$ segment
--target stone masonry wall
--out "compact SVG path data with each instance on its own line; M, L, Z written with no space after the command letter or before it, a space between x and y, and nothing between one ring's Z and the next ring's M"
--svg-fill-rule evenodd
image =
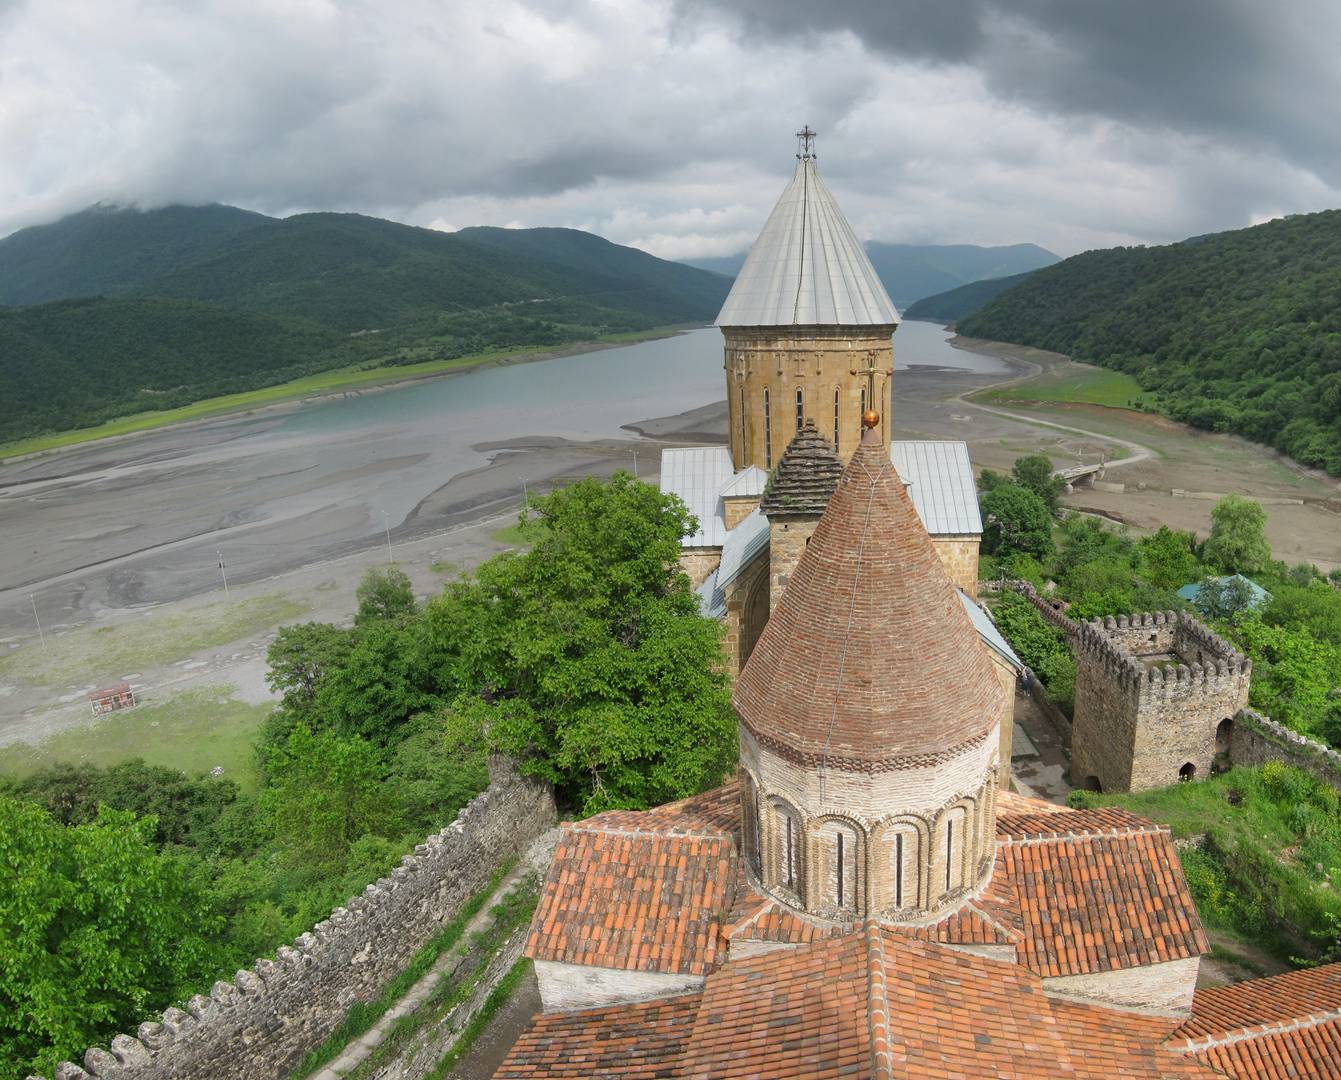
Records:
M1217 753L1216 737L1220 724L1246 706L1252 663L1187 613L1160 612L1107 618L1083 624L1074 639L1077 667L1072 747L1072 782L1081 787L1096 777L1104 791L1136 791L1165 786L1180 779L1180 770L1190 763L1197 778L1209 775ZM1140 645L1142 652L1173 652L1181 659L1177 666L1147 666L1124 642Z
M1232 765L1258 766L1270 761L1280 761L1304 770L1341 791L1341 753L1271 720L1247 708L1233 716L1229 754Z
M718 548L692 548L682 550L679 559L681 568L689 578L692 588L698 588L720 565L722 549Z
M193 997L184 1009L168 1008L160 1021L141 1024L136 1038L118 1034L108 1050L90 1048L81 1067L66 1062L56 1067L56 1080L152 1080L279 1080L339 1025L352 1003L371 1001L437 931L455 916L467 900L485 886L502 860L520 852L556 821L552 794L546 785L520 776L506 760L490 762L491 786L462 809L456 820L403 859L401 866L278 953L275 961L263 959L228 982L216 982L209 995Z
M977 597L980 537L973 535L954 536L942 535L932 537L933 545L952 581L971 597Z

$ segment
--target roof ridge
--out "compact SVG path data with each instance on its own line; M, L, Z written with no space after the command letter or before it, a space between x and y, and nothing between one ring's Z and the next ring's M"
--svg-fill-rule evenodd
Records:
M1308 1029L1341 1019L1341 1006L1332 1009L1271 1023L1243 1026L1199 1038L1185 1037L1179 1040L1170 1039L1165 1046L1176 1053L1192 1053L1273 1035Z
M888 984L885 966L884 942L877 918L870 917L866 920L865 933L867 988L867 1017L869 1030L871 1073L872 1080L895 1080L892 1032L889 1021Z
M1018 928L1004 924L986 911L979 903L980 897L967 902L964 906L976 914L995 930L1013 942L1022 942L1025 936Z
M1091 839L1110 839L1141 835L1171 834L1171 830L1168 826L1151 823L1146 827L1133 827L1120 829L1094 830L1087 830L1079 832L1026 834L1022 836L1006 836L997 838L998 843L1025 845Z
M700 829L678 826L634 828L600 825L592 825L582 821L561 823L562 828L572 831L578 831L616 836L639 837L718 839L730 839L731 835L728 830L704 828Z

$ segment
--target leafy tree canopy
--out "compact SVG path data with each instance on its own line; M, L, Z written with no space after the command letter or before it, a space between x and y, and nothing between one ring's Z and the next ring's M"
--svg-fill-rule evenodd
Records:
M1045 454L1039 453L1021 457L1015 461L1012 472L1015 483L1031 491L1042 499L1051 511L1056 511L1058 499L1065 485L1065 481L1055 475L1052 460Z
M133 1030L151 1006L194 992L212 965L207 936L218 926L202 893L176 861L155 851L151 843L156 824L152 817L137 821L132 813L104 809L91 823L63 826L35 803L0 796L0 1009L0 1060L49 1075L61 1058L77 1058L107 1030Z
M1016 552L1037 556L1049 555L1053 549L1051 516L1046 503L1034 492L1014 483L1000 483L981 498L981 509L984 520L984 545L990 555L1006 555Z
M1218 501L1212 511L1212 529L1203 551L1205 560L1225 573L1258 574L1271 564L1271 550L1265 535L1266 514L1259 503L1231 493Z
M374 567L367 572L356 590L357 610L355 617L355 625L363 625L373 622L400 618L413 614L416 607L412 585L408 576L395 565L384 567Z

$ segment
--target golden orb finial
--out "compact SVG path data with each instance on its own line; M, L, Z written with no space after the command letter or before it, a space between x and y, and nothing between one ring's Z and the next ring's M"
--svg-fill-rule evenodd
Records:
M866 410L861 417L863 427L867 429L874 429L880 422L880 414L874 410Z

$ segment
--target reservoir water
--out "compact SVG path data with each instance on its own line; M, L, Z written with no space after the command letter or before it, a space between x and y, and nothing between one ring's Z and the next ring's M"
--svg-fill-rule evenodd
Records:
M217 575L217 551L238 576L260 576L371 542L385 533L429 527L420 509L451 480L487 465L494 454L473 447L541 435L577 441L633 437L622 425L653 417L670 416L722 400L724 384L721 333L712 327L664 339L530 363L488 367L383 391L323 399L282 411L236 417L85 448L0 468L0 609L21 611L30 589L77 590L90 586L112 603L152 602L195 591L203 575ZM948 346L948 334L934 323L908 322L894 336L896 368L929 365L983 372L1007 369L996 360ZM656 466L644 455L643 472Z

